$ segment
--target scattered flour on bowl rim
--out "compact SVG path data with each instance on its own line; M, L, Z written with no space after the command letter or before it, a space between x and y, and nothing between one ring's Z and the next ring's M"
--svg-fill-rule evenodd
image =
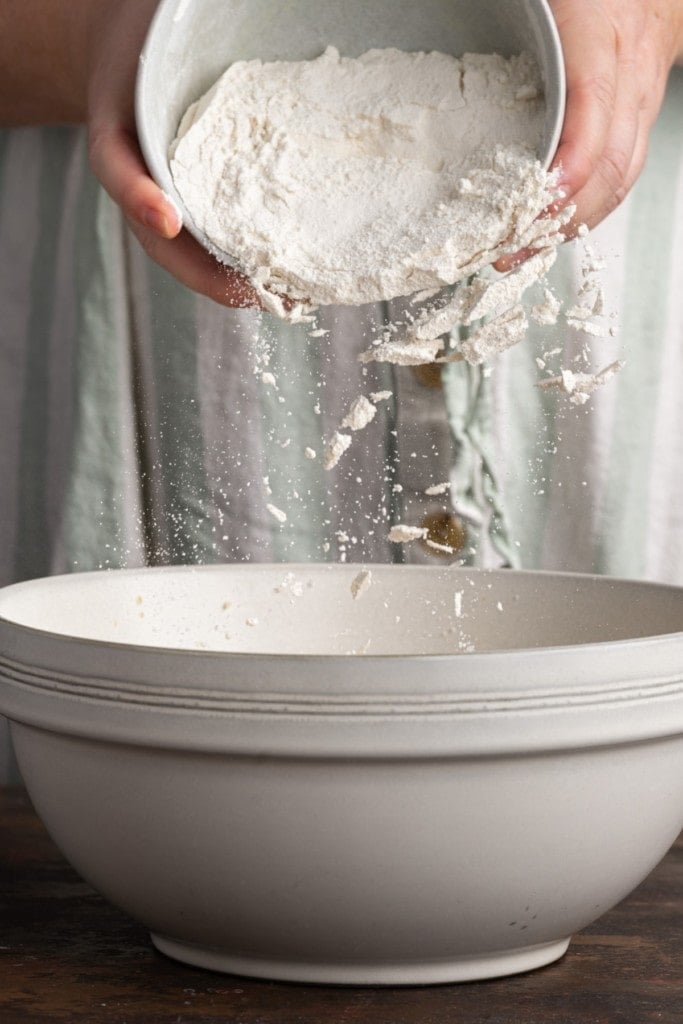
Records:
M373 580L372 570L364 569L357 574L352 581L351 586L351 593L354 600L359 599L371 587Z

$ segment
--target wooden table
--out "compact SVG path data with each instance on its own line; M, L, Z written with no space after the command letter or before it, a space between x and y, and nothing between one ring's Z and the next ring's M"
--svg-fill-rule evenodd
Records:
M33 1024L69 1022L96 1024L175 1024L232 1022L236 1024L683 1024L683 838L642 886L627 900L573 940L568 955L559 963L532 973L484 983L406 989L330 988L260 982L186 967L154 952L144 929L98 896L64 861L19 790L0 790L0 1024Z

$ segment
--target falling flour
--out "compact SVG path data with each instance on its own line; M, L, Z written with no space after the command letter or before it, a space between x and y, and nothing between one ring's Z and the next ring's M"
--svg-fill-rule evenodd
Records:
M337 432L336 431L327 447L324 459L324 469L329 470L335 467L346 450L350 447L352 440L351 435Z
M349 429L355 432L362 430L375 418L377 411L377 406L362 394L352 404L347 415L342 422L342 427Z
M391 528L388 535L388 539L391 543L406 544L419 540L426 540L429 531L425 528L412 526L404 524L397 524Z
M170 151L171 174L193 225L202 232L217 256L239 267L251 280L266 310L292 322L310 322L309 337L320 338L328 333L314 321L318 306L363 304L412 296L403 320L379 328L359 361L413 366L464 361L478 367L523 340L530 322L555 327L562 307L545 282L574 209L562 206L557 174L546 171L536 159L543 131L545 108L539 69L528 55L467 54L462 59L439 53L405 53L395 49L371 50L357 58L344 57L331 45L316 60L292 62L238 61L185 113ZM591 338L614 333L604 325L604 297L598 278L603 263L586 242L582 284L577 303L564 313L564 323ZM358 397L327 443L321 464L332 471L352 444L353 434L366 428L377 415L377 404L393 397L389 391ZM595 373L563 369L554 376L547 369L545 352L537 367L548 374L538 387L561 389L574 404L582 404L622 366L616 362ZM388 540L402 544L421 540L440 553L454 554L453 548L433 542L422 528L401 524L392 527ZM532 258L503 275L488 271L497 259L530 249ZM525 310L525 293L539 284L541 300ZM269 370L260 370L262 385L277 390L277 380ZM268 503L267 510L280 525L287 521L286 513ZM354 597L370 581L354 580ZM305 448L306 459L315 460L315 449ZM431 494L445 493L447 485L435 486Z
M283 524L287 522L287 514L282 510L270 503L265 506L267 510L271 515L278 523Z
M568 395L571 403L577 405L582 405L586 403L593 392L598 388L605 385L625 365L620 361L615 361L596 373L574 372L570 370L563 370L560 375L542 380L537 386L543 389L556 388Z

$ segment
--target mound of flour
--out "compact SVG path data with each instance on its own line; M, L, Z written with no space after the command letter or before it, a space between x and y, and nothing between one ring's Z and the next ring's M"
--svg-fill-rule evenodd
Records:
M250 277L270 310L285 315L279 294L299 303L290 319L322 304L357 305L452 285L533 237L535 218L554 197L553 180L534 159L543 127L544 105L538 68L529 56L468 55L459 59L440 53L405 53L394 49L372 50L356 59L344 58L332 47L312 61L263 63L257 60L233 64L203 98L186 112L171 150L171 171L188 213L218 251L231 256Z

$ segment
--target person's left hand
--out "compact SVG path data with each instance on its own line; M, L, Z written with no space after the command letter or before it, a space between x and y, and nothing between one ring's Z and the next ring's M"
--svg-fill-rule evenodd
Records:
M85 9L85 24L82 34L86 53L85 84L90 161L93 171L107 191L122 209L132 230L149 256L187 286L227 306L259 306L259 300L253 288L243 276L219 263L184 229L175 207L151 178L144 162L137 139L134 110L134 95L138 58L158 0L90 0Z

